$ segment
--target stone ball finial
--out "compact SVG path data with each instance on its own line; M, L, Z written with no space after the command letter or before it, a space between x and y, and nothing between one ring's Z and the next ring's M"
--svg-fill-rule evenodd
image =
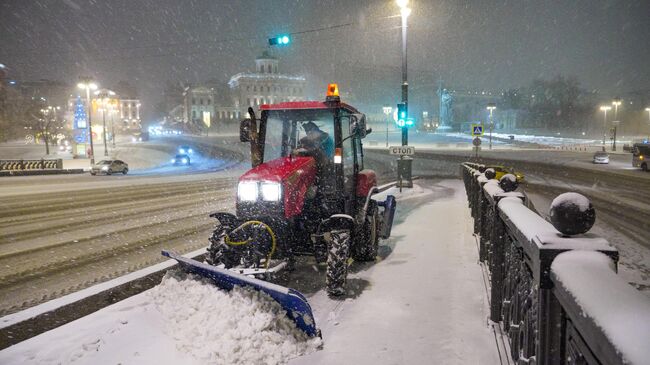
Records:
M499 185L504 192L511 192L516 190L518 186L518 183L514 174L506 174L501 177L499 181Z
M556 229L565 235L574 235L586 233L591 229L595 222L595 210L592 204L588 198L581 194L573 192L568 192L559 195L552 201L549 213L551 222Z

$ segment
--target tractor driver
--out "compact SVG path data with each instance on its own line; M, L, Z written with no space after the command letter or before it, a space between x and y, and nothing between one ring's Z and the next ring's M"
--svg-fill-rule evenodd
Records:
M301 147L312 153L317 162L321 167L324 166L327 161L331 161L333 159L334 151L334 143L332 137L327 132L323 131L313 122L309 121L301 125L305 131L306 135L305 137L301 138L300 143Z

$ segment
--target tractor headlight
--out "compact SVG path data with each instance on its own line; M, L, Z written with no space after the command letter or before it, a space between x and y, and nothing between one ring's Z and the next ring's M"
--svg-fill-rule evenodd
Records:
M278 183L274 183L266 182L261 184L261 192L262 200L267 201L279 201L281 198L281 185Z
M257 182L240 182L238 186L238 196L239 200L244 201L254 201L257 199L258 191L258 186Z

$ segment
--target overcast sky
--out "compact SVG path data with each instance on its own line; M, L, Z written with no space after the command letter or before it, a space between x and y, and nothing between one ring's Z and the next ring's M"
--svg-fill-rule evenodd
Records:
M93 75L100 84L110 84L119 80L128 80L137 86L144 103L150 105L160 100L165 80L199 82L212 78L226 81L235 73L252 69L253 59L265 49L267 37L275 34L305 32L294 35L291 46L273 50L280 59L281 71L308 76L311 97L318 97L327 82L339 82L342 90L349 90L369 103L393 103L399 95L401 57L399 9L393 0L358 1L330 0L324 1L290 0L241 1L191 0L40 0L0 0L0 62L8 65L13 79L28 80L44 78L75 82L79 75ZM449 87L497 89L524 86L535 78L551 78L557 75L576 76L584 88L611 95L650 87L650 1L646 0L508 0L495 1L443 0L411 0L412 14L409 20L409 80L415 99L433 97L436 81L442 78Z

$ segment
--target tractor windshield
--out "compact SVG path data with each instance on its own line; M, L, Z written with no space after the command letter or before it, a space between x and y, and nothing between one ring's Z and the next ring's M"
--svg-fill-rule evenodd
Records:
M334 149L334 118L333 111L329 109L322 109L312 110L273 110L268 112L267 118L264 154L264 160L269 161L281 157L287 157L298 148L311 148L319 150L325 159L333 159Z

